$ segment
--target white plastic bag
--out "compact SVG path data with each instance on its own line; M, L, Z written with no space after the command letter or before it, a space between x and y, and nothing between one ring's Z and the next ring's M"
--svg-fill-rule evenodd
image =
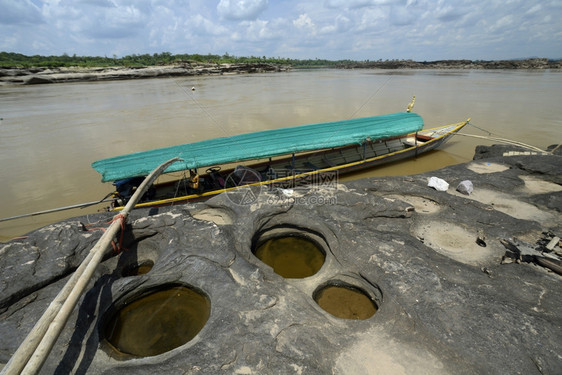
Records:
M449 186L449 184L445 181L444 180L437 177L431 177L429 180L428 185L429 187L433 187L434 188L438 191L447 191Z

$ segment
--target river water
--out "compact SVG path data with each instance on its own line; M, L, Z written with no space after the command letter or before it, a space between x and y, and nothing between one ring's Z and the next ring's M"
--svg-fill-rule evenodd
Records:
M112 185L100 183L100 176L89 166L93 161L122 154L252 131L404 111L412 96L417 95L414 111L424 118L426 128L472 119L471 123L498 136L524 142L542 148L562 140L562 72L551 71L345 70L314 70L264 74L170 78L139 80L22 86L0 86L0 218L23 214L100 199L112 190ZM344 179L388 175L414 174L472 160L475 145L493 142L465 137L455 137L439 150L413 160L350 176ZM0 222L0 240L5 240L61 219L96 212L101 206ZM467 127L462 133L487 135L476 127Z

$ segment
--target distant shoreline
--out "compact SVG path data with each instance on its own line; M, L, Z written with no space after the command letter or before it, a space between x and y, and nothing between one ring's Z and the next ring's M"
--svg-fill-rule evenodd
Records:
M272 72L282 72L300 68L296 66L265 63L235 63L229 64L207 63L186 63L140 67L25 67L0 67L0 85L14 84L12 85L22 85L74 82L103 81L186 76L213 75L227 75ZM562 60L549 60L545 58L532 58L534 59L514 60L480 61L464 60L444 60L425 62L418 62L410 60L385 60L358 62L343 62L334 66L323 67L333 69L375 69L396 70L400 69L481 70L555 70L562 69ZM321 66L307 68L312 69L324 68Z
M479 60L443 60L419 62L411 60L384 60L361 62L352 62L338 66L339 68L348 69L447 69L462 69L469 70L473 69L488 70L494 70L501 69L505 70L512 69L537 70L556 69L562 69L562 60L550 60L546 58L529 58L531 59L513 60L495 60L491 61Z
M171 77L209 75L228 75L286 71L291 67L270 64L256 63L232 64L223 64L207 63L199 64L183 63L166 65L139 67L45 67L28 68L10 67L0 68L0 84L21 84L25 85L73 82L104 81Z

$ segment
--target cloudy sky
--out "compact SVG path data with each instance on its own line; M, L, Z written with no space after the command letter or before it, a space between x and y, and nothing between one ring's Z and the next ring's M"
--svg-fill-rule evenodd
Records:
M411 59L419 61L443 59L505 59L536 56L562 59L562 0L556 0L64 0L0 0L0 51L47 55L69 54L106 56L169 52L173 53L228 54L238 56L265 56L269 57L345 59Z

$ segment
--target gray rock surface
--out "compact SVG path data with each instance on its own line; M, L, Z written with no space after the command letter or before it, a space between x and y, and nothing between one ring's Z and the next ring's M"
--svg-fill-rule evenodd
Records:
M533 261L544 254L538 243L550 234L562 234L562 156L544 156L518 156L483 159L421 175L366 179L342 184L287 191L262 190L252 204L238 205L245 189L216 197L204 203L134 211L122 242L126 250L120 255L110 254L100 266L42 370L42 374L392 374L562 374L562 277ZM0 245L1 288L0 313L0 364L6 362L102 232L93 229L112 218L104 213L93 227L81 217L40 229L21 239ZM103 339L103 325L113 305L159 285L178 283L203 291L211 301L211 314L204 328L188 343L158 356L127 359L111 351ZM252 255L252 248L261 232L306 230L321 239L327 262L316 275L303 279L284 279ZM378 304L378 312L367 320L338 319L320 308L312 297L320 286L337 281L361 288ZM154 266L148 274L124 277L122 271L144 260L153 260ZM528 247L537 254L507 262L505 241L522 249ZM431 175L448 181L450 189L443 193L426 186ZM473 181L474 191L469 197L454 190L463 179ZM558 246L548 256L555 257Z

